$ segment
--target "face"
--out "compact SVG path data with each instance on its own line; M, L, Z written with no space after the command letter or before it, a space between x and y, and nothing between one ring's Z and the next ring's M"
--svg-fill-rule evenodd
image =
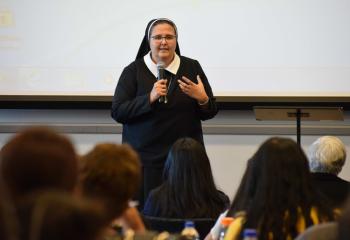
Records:
M163 61L167 65L173 60L175 52L176 46L176 39L175 32L174 28L170 25L166 23L162 23L155 26L153 28L150 35L150 46L153 62L154 60L157 64L158 61Z

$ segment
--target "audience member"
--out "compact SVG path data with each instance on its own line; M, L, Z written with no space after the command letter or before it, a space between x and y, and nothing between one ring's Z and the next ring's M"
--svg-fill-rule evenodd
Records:
M25 198L31 195L53 190L72 193L76 186L78 175L78 165L77 156L71 141L67 138L46 127L31 127L20 132L10 139L3 147L0 152L0 172L2 191L9 198L5 202L7 207L3 209L5 215L10 216L11 207L13 207L13 217L6 220L7 238L11 237L10 233L18 239L29 239L29 220L21 216L30 214L31 209L27 209L24 213L20 206ZM14 235L8 226L16 226L17 229ZM8 224L11 219L11 225ZM16 221L16 225L12 224Z
M308 150L309 164L312 175L313 181L315 185L321 192L329 201L330 206L334 208L341 208L347 198L349 194L350 186L350 182L344 180L337 176L341 171L346 159L346 149L344 145L340 139L336 137L332 136L324 136L319 138L310 146Z
M170 150L165 164L164 175L164 181L162 185L151 191L144 208L143 213L146 216L173 218L212 218L216 219L220 213L228 207L229 203L229 198L222 192L216 189L209 160L203 145L191 138L183 138L176 141Z
M143 232L145 228L137 210L129 207L129 202L136 192L139 186L141 179L141 170L139 158L137 154L129 145L123 144L121 145L109 143L102 143L95 146L92 150L82 157L82 164L80 184L81 192L83 196L100 201L103 205L109 215L110 222L121 216L120 221L126 229L128 226L137 232Z
M303 231L309 226L333 219L333 214L322 202L312 184L306 156L297 144L291 139L274 137L269 139L262 144L249 162L247 171L244 177L245 182L241 182L238 192L234 199L233 204L227 215L236 217L234 221L230 226L226 234L225 239L241 239L243 230L247 228L257 229L259 240L274 240L279 239L284 240L293 238Z
M24 227L27 232L20 240L76 240L80 239L85 240L96 240L101 239L104 232L108 225L106 215L103 209L93 202L80 198L81 199L75 198L70 194L62 192L51 191L47 191L26 196L18 206L19 216Z
M0 152L0 174L4 182L4 186L9 193L10 197L16 202L24 196L37 191L43 191L53 189L72 192L76 185L78 174L78 166L77 157L72 143L65 137L48 128L42 127L32 127L17 134L4 145Z

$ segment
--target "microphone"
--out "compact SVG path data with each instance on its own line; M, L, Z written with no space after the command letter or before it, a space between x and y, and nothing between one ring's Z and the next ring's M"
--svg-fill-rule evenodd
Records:
M157 80L165 79L165 63L161 61L160 60L157 64L157 74L158 72ZM167 103L167 98L166 96L162 96L159 98L159 102L162 103Z

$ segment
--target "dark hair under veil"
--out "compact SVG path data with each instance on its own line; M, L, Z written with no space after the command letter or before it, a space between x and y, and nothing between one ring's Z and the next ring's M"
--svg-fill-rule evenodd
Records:
M158 18L156 19L152 19L147 25L145 32L144 37L139 48L136 58L136 60L141 58L145 56L150 50L149 39L148 33L151 26L153 27L159 24L166 23L172 26L174 29L176 33L176 38L178 34L176 26L170 19L164 18ZM176 47L175 51L180 57L180 51L178 43L178 40L176 43ZM154 23L157 22L156 24Z

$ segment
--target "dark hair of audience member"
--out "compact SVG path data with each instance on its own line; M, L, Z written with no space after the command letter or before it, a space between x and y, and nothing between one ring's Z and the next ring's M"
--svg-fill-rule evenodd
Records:
M124 210L128 207L128 202L135 194L139 186L141 179L141 167L139 157L137 154L129 145L123 144L101 143L103 144L97 144L92 150L82 157L81 182L80 182L82 194L87 197L100 200L106 208L108 213L110 214L111 220L121 215Z
M58 189L64 191L73 191L77 181L78 171L78 166L77 157L72 143L65 137L48 128L42 127L32 127L17 134L4 145L0 153L1 161L1 175L10 195L15 201L28 193L35 191L39 191L51 189Z
M48 191L28 195L19 202L18 211L21 223L21 239L36 240L63 240L72 240L76 239L95 240L101 236L108 225L104 210L99 205L82 198L77 198L68 193L53 191Z
M15 206L13 204L11 200L10 200L5 188L4 188L2 180L0 178L0 233L0 239L13 240L19 240L18 231L19 233L19 223L17 218Z
M247 162L245 171L242 178L238 188L236 192L230 207L228 211L227 216L233 216L239 212L244 210L249 204L247 203L252 197L254 193L256 184L253 184L253 181L255 181L255 177L253 175L252 167L253 163L253 159L249 159Z
M191 138L181 138L174 143L170 150L165 164L164 173L164 182L159 188L160 195L161 200L158 202L163 206L160 206L161 211L160 215L178 218L180 213L184 214L180 218L199 218L201 217L214 218L218 217L219 213L226 209L228 203L224 201L222 195L220 196L219 192L216 187L212 173L210 162L203 145Z
M240 186L234 199L228 214L232 216L239 211L246 211L246 221L243 228L252 228L259 229L259 239L264 240L269 238L269 234L273 233L274 239L287 239L288 235L295 237L298 235L297 226L298 219L304 217L306 226L314 225L310 216L311 209L315 206L319 219L330 220L334 218L331 212L323 202L321 198L313 188L307 159L301 148L292 139L275 137L269 139L262 144L252 158L248 163L246 171Z

